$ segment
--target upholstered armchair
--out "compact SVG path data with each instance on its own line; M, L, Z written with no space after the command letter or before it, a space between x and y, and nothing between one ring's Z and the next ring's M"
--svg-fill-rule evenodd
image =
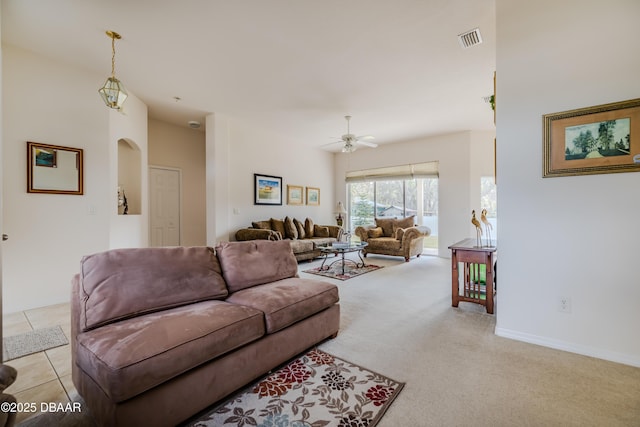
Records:
M415 217L411 216L403 219L387 218L376 218L376 225L360 226L356 228L355 233L362 241L369 244L362 250L365 257L369 253L404 257L407 263L413 255L418 257L422 254L425 237L429 236L431 231L427 226L415 226Z

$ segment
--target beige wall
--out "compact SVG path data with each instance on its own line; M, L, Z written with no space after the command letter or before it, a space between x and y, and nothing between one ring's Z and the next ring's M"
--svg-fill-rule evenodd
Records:
M181 244L187 246L206 245L205 177L206 173L205 154L205 132L198 130L181 127L155 120L149 120L149 148L148 161L150 166L162 166L180 169L182 174Z

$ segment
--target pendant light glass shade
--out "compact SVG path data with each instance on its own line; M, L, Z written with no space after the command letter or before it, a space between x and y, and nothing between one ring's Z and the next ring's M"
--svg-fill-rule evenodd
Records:
M110 108L120 110L123 104L127 98L128 94L123 85L115 76L115 40L122 38L119 34L113 31L106 31L106 35L112 39L112 72L110 77L106 81L102 88L99 89L99 93L106 105Z
M99 93L106 105L110 108L119 110L122 106L128 96L128 94L123 85L119 80L114 77L109 77L101 89L99 89Z

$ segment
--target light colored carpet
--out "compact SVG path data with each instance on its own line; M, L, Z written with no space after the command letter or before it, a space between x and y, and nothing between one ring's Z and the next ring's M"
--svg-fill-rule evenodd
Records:
M16 335L3 338L3 361L7 361L38 352L68 344L68 340L60 326L54 326L54 327L39 329Z
M406 383L403 391L380 422L378 427L415 426L635 426L640 426L640 369L499 337L494 334L495 316L486 314L483 306L461 302L459 308L451 308L450 260L424 256L406 263L401 259L369 255L367 262L384 265L384 269L340 283L341 329L337 337L322 344L319 348L344 359L353 361ZM499 292L496 310L499 314ZM302 273L300 277L313 277Z

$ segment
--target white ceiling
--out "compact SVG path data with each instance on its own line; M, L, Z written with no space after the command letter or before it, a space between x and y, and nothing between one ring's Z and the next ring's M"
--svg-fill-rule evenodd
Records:
M2 0L2 41L108 77L111 70L111 41L104 32L112 29L123 36L116 44L116 75L128 89L149 106L149 117L185 126L190 119L203 122L207 113L220 113L243 120L306 145L319 148L346 132L345 115L352 114L351 133L374 135L378 144L465 130L493 130L493 113L483 98L493 93L493 75L495 68L495 0L197 0ZM456 35L479 27L484 43L467 49L461 48ZM103 79L96 81L96 91L102 85Z

